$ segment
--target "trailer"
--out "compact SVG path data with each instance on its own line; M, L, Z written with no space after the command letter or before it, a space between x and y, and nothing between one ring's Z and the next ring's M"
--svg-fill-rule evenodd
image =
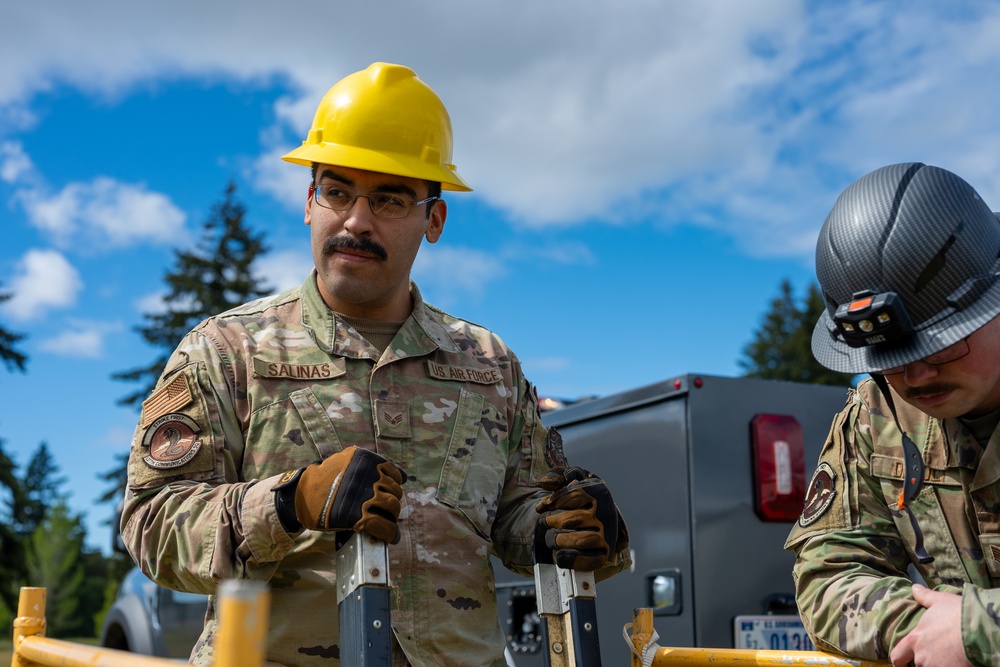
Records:
M783 550L784 540L801 511L807 484L835 414L844 406L847 388L752 379L687 374L643 387L571 405L543 414L544 422L560 431L568 463L591 470L606 481L629 527L634 568L597 584L596 607L603 665L621 664L628 652L621 633L636 607L652 607L661 646L814 650L796 612L792 576L793 555ZM496 560L499 608L516 667L532 667L547 664L537 608L534 583L509 572Z

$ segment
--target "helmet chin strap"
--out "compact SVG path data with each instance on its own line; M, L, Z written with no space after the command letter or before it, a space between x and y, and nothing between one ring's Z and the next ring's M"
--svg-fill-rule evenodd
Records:
M920 563L925 564L931 563L934 559L925 551L923 534L909 505L912 500L916 498L923 486L924 476L924 464L920 450L903 430L897 416L894 403L888 383L884 375L877 373L871 373L872 378L881 391L895 423L901 435L904 454L904 471L903 488L897 500L897 509L907 511L915 536L914 552Z

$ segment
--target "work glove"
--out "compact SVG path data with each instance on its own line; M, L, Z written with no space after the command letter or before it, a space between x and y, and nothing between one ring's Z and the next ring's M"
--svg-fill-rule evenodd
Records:
M555 468L539 480L539 486L554 493L538 503L535 508L540 517L536 525L534 545L537 561L546 562L547 552L551 553L555 564L564 568L585 571L594 571L608 564L615 551L619 532L618 510L606 485L599 477L579 467Z
M291 533L304 528L320 531L348 530L367 533L380 540L395 542L398 535L397 522L401 507L403 473L397 465L374 452L351 446L321 461L300 469L286 472L273 489L279 517L284 527Z

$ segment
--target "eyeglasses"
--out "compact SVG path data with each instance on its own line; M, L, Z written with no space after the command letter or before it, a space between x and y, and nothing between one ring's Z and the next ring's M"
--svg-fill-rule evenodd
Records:
M312 184L310 188L313 197L318 205L336 211L346 211L352 208L359 197L365 197L372 212L379 217L390 219L399 219L408 216L413 207L438 200L441 197L433 196L417 201L402 193L376 192L361 194L341 184L321 185Z
M962 358L969 354L970 350L967 337L938 352L918 360L924 363L935 366L946 364ZM902 365L879 371L883 375L889 375L902 373L906 365Z

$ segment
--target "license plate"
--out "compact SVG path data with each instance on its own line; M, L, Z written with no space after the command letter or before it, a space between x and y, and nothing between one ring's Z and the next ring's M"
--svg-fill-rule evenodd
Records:
M735 648L742 649L791 651L814 651L815 649L799 617L792 615L745 615L735 617L734 624Z

